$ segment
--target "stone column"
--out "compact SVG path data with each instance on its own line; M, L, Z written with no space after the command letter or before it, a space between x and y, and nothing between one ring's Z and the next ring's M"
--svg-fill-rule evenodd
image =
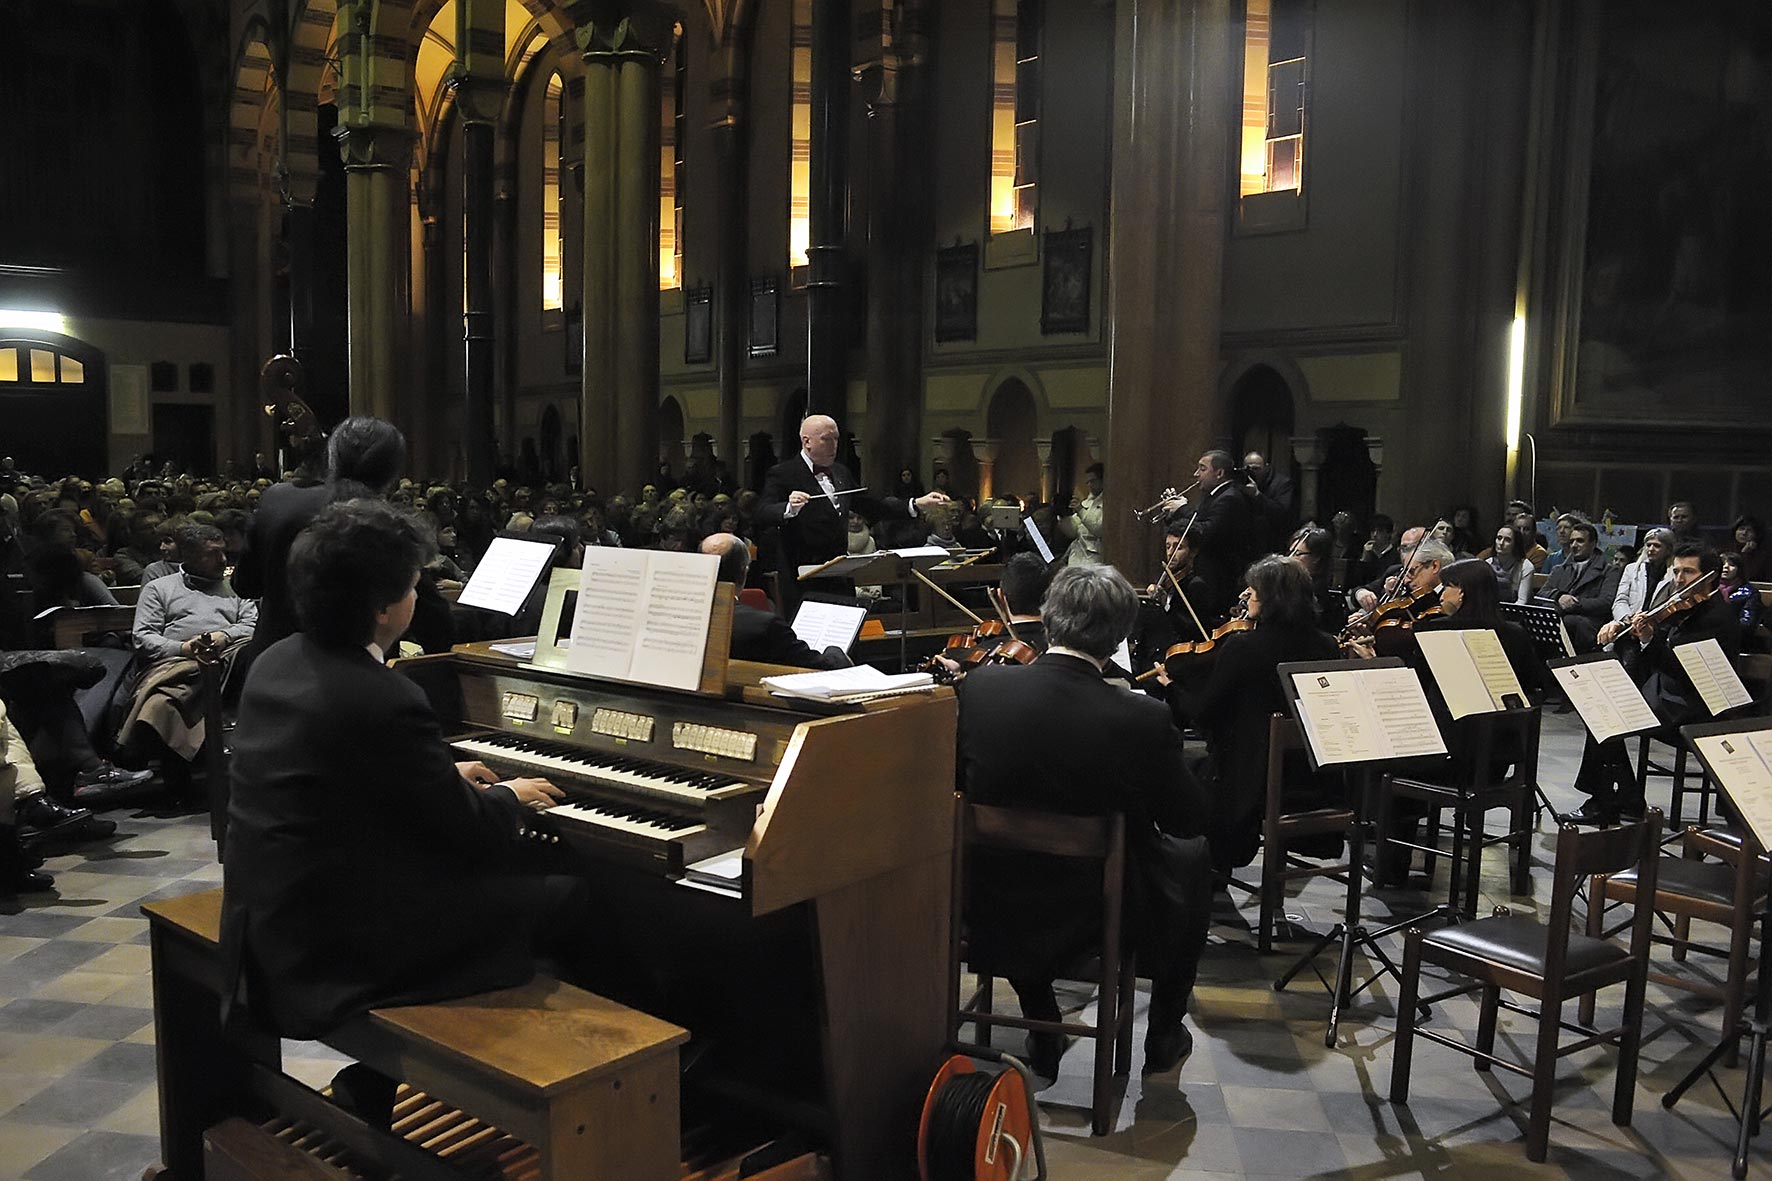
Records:
M867 430L872 446L863 479L870 487L889 487L901 467L917 468L917 437L921 422L924 270L932 231L928 104L922 83L927 51L922 0L898 3L880 43L880 58L864 71L877 77L877 90L868 103L867 139L869 200L867 250Z
M851 84L850 5L842 0L817 0L812 4L811 125L809 179L810 192L807 296L808 314L807 385L808 414L828 414L842 421L847 407L847 366L848 338L845 303L846 285L844 254L846 231L848 132L848 95Z
M1138 582L1154 569L1161 550L1153 531L1135 521L1125 506L1148 504L1175 473L1176 454L1196 457L1216 432L1215 378L1219 349L1229 130L1236 125L1234 28L1231 0L1124 0L1117 11L1116 94L1108 275L1112 340L1106 466L1117 506L1105 519L1104 555Z
M1320 439L1314 433L1306 436L1294 436L1290 439L1293 455L1299 466L1299 520L1317 519L1318 503L1318 486L1322 459ZM1329 522L1319 520L1326 528Z
M398 422L406 340L408 175L413 135L406 127L366 123L336 128L346 171L348 244L347 261L349 384L351 414L367 414Z
M1052 467L1052 442L1050 436L1034 440L1040 469L1040 501L1049 503L1056 481Z
M576 34L585 62L585 162L583 270L582 274L584 357L581 391L582 474L587 485L630 492L642 486L657 467L658 358L657 191L658 186L656 56L639 41L629 22L623 21L607 34L594 25L581 26Z
M736 483L744 484L744 468L740 446L743 376L747 350L748 267L748 163L750 144L749 112L746 103L750 55L748 26L729 30L713 59L711 89L717 98L712 130L719 202L716 271L712 313L719 400L716 454L726 459Z
M469 481L484 488L493 479L495 432L494 403L495 324L492 255L494 231L494 129L505 91L505 84L457 73L451 80L457 112L462 122L465 295L463 357L465 380L462 432Z

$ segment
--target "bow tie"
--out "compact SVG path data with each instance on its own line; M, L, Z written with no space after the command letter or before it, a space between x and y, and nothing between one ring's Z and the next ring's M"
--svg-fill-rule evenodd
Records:
M814 464L813 469L815 476L822 476L828 478L832 476L833 470L830 465L820 465Z

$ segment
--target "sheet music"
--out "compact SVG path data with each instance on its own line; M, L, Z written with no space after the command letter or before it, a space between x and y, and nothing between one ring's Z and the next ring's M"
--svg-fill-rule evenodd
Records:
M1478 713L1496 712L1508 708L1504 700L1511 694L1524 704L1524 694L1497 634L1493 629L1417 631L1416 640L1454 720Z
M1602 742L1617 736L1636 733L1656 727L1660 723L1639 689L1616 659L1557 666L1552 672L1595 740Z
M1128 638L1121 641L1110 660L1112 664L1129 672L1133 670L1132 660Z
M1715 637L1674 647L1673 651L1711 714L1717 716L1733 708L1751 704L1752 698Z
M458 598L460 605L487 609L514 616L520 611L556 549L555 543L530 541L507 537L495 537Z
M1772 732L1755 732L1705 736L1694 739L1694 744L1708 766L1715 774L1738 813L1764 847L1772 846Z
M887 674L869 665L856 665L848 668L785 675L762 678L761 683L780 695L828 701L840 701L853 697L933 685L933 677L926 673Z
M1319 765L1370 761L1447 753L1417 675L1409 668L1384 668L1294 674L1300 716Z
M586 674L681 689L695 689L700 681L719 560L713 555L593 547L587 550L566 667Z
M864 607L807 600L801 604L792 622L792 630L809 647L818 652L833 646L848 651L854 642L866 615Z
M1031 516L1022 518L1028 536L1033 542L1042 560L1049 564L1055 560L1053 552L1043 535Z

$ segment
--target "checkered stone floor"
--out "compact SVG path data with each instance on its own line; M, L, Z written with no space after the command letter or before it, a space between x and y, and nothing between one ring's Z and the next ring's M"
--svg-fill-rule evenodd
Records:
M1478 1074L1464 1057L1425 1041L1417 1044L1409 1105L1388 1102L1395 982L1380 979L1344 1019L1339 1047L1323 1046L1327 998L1308 970L1283 993L1270 984L1304 945L1288 941L1264 958L1252 950L1253 903L1239 894L1221 906L1195 998L1196 1050L1176 1074L1140 1079L1138 1054L1113 1133L1093 1139L1080 1106L1088 1101L1089 1043L1072 1047L1041 1111L1049 1174L1064 1181L1215 1177L1456 1178L1717 1178L1727 1176L1736 1127L1718 1092L1703 1083L1669 1112L1659 1098L1717 1038L1721 1019L1715 1006L1651 985L1633 1127L1609 1123L1614 1056L1608 1048L1587 1050L1563 1061L1547 1165L1530 1165L1524 1157L1526 1079ZM21 914L0 914L0 1177L37 1181L133 1180L158 1159L151 1000L143 901L212 887L220 878L203 816L165 818L119 810L117 838L50 859L59 892L27 897ZM1581 735L1573 715L1547 715L1540 777L1557 807L1569 806ZM1547 904L1552 824L1546 819L1534 848L1533 897L1510 895L1500 849L1487 856L1480 913L1499 903L1530 913ZM1289 896L1286 909L1303 927L1324 928L1340 916L1341 888L1321 880ZM287 1043L284 1061L293 1074L317 1085L329 1078L342 1059L313 1043ZM1419 891L1379 891L1368 899L1367 918L1376 924L1424 910L1430 899ZM1465 999L1435 1007L1434 1026L1474 1037L1477 1006ZM1525 1059L1532 1046L1526 1020L1504 1012L1497 1044ZM1772 1175L1772 1139L1754 1148L1753 1175ZM1621 987L1601 993L1601 1018L1622 1004ZM1732 1098L1741 1091L1742 1071L1718 1072ZM1146 995L1140 991L1136 1037L1142 1042ZM1017 1049L1020 1034L1001 1030L998 1045ZM1082 1011L1090 998L1071 992L1060 1000ZM1005 986L998 1003L1014 1004Z

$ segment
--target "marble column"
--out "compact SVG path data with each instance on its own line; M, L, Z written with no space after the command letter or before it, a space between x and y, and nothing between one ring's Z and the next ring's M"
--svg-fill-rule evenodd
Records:
M607 33L590 24L575 32L585 61L585 173L582 295L584 356L581 390L581 472L586 485L629 492L640 488L656 469L658 449L658 263L656 241L658 161L654 123L657 117L657 60L626 20Z
M347 255L349 404L352 414L369 414L399 423L406 338L407 284L407 219L410 199L408 179L413 133L404 127L365 123L336 129L345 166L347 193Z
M1116 92L1108 275L1111 323L1109 415L1105 461L1113 504L1105 520L1104 556L1138 582L1154 570L1162 549L1154 531L1135 520L1127 507L1147 503L1217 435L1215 384L1221 329L1221 287L1230 147L1227 137L1237 122L1235 22L1231 0L1125 0L1117 7Z

